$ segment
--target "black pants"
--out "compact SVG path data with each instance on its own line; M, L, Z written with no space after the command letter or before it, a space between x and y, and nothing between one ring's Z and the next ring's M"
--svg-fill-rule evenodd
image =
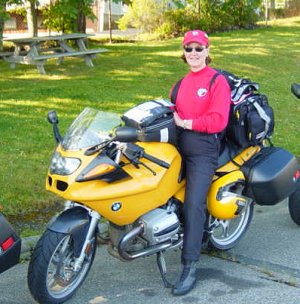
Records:
M220 144L217 134L209 134L186 130L180 130L178 136L179 148L184 162L186 173L186 186L184 206L184 238L182 256L183 260L198 261L200 255L203 236L204 226L206 219L206 206L207 194L215 171L217 166Z

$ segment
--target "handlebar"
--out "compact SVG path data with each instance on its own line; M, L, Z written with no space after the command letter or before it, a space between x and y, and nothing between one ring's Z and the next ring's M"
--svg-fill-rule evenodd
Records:
M167 163L157 158L146 153L143 153L143 157L148 160L154 163L155 163L160 166L167 169L170 167L170 164Z

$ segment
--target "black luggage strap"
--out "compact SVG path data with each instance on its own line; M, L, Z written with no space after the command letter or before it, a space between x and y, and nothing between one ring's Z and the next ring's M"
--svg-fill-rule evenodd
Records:
M181 79L177 82L173 88L171 95L171 99L170 97L172 103L176 104L177 95L178 95L179 88L183 79L183 78Z
M265 121L265 131L264 131L266 135L268 132L270 127L271 119L266 113L263 108L259 105L259 103L255 101L254 103L253 101L253 105L261 118Z

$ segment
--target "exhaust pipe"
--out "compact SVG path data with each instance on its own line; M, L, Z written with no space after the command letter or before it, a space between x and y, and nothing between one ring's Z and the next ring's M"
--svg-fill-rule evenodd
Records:
M121 257L125 260L130 261L140 257L148 256L161 251L172 248L175 249L179 248L182 244L183 240L181 236L178 241L174 243L171 240L157 245L152 246L142 250L136 252L130 253L127 252L126 249L132 240L133 240L138 236L144 231L144 226L140 225L129 232L123 236L119 243L118 248L118 252Z

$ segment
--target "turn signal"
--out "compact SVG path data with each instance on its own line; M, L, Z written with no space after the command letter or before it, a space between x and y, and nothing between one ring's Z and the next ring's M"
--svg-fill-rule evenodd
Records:
M8 239L4 241L1 245L1 249L4 251L6 251L14 244L14 240L13 237L9 237Z
M297 182L300 177L300 172L298 169L294 174L293 178L294 182Z
M110 164L104 163L99 165L98 165L88 172L84 177L84 178L89 179L91 179L101 175L106 174L115 170L115 166L114 166Z

